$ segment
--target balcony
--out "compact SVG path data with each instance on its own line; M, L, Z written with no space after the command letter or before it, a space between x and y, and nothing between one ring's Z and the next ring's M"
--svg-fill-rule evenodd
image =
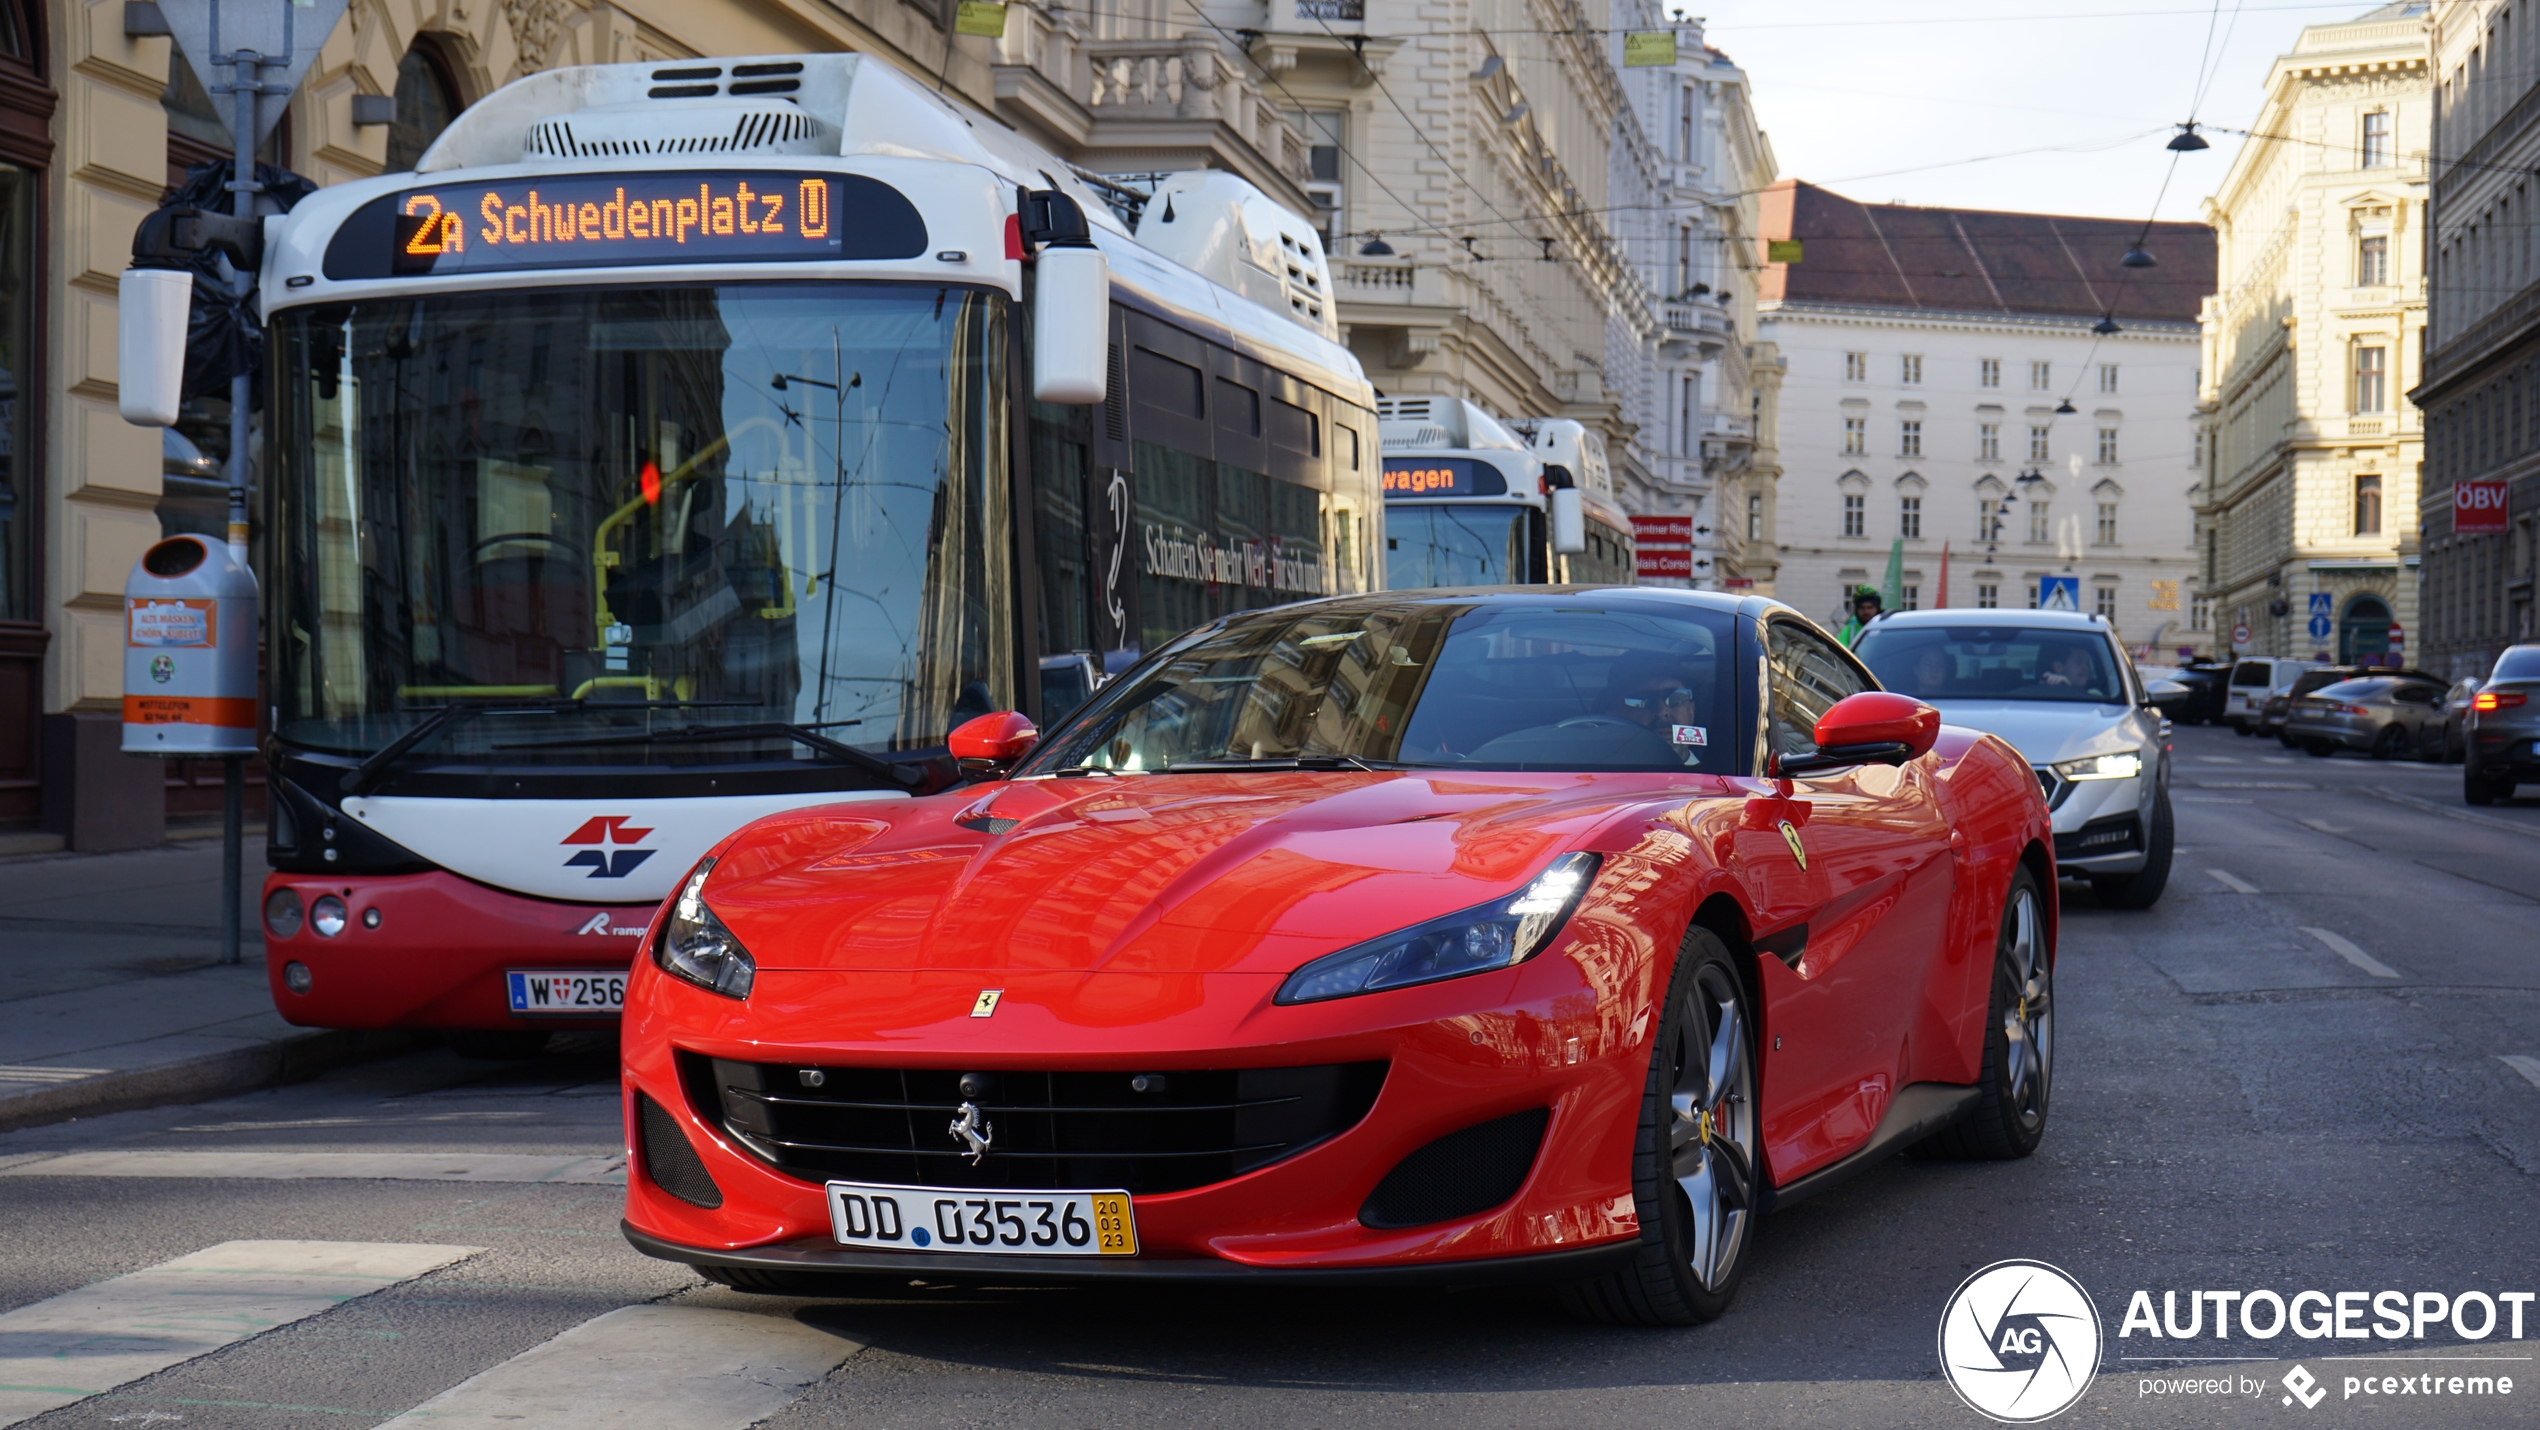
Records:
M1680 357L1698 354L1704 358L1716 357L1735 337L1733 321L1718 306L1706 302L1685 301L1662 303L1662 320L1666 333L1662 350L1667 356Z

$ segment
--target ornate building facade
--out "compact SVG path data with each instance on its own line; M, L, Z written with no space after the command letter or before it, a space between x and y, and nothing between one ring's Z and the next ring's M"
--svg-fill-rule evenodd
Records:
M2431 118L2424 3L2389 5L2350 22L2312 26L2271 69L2261 114L2204 211L2219 237L2218 288L2203 306L2202 412L2206 462L2197 504L2199 577L2224 648L2252 654L2346 660L2404 658L2419 627L2417 509L2424 429L2410 392L2419 382L2425 320L2426 151Z

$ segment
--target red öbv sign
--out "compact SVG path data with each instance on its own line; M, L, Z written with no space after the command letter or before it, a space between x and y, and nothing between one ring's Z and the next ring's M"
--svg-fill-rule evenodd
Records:
M2507 484L2505 480L2461 480L2454 483L2453 529L2455 534L2499 534L2509 531Z

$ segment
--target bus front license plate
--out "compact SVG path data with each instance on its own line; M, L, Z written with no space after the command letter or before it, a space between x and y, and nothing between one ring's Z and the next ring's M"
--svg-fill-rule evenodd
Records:
M581 970L512 970L507 972L509 1008L515 1014L578 1016L621 1014L628 975L624 970Z
M1131 1197L1124 1191L1035 1191L963 1190L839 1182L825 1184L835 1239L842 1245L862 1249L1046 1256L1135 1256L1138 1250Z

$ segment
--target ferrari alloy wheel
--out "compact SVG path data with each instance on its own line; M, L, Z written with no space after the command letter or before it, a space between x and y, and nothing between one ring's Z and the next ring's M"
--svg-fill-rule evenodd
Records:
M1634 1192L1641 1230L1635 1257L1628 1267L1566 1290L1572 1311L1597 1320L1640 1325L1690 1325L1714 1319L1727 1309L1748 1264L1760 1197L1755 1030L1747 992L1724 944L1706 929L1689 929L1663 1007L1667 1011L1654 1047L1635 1149Z
M2033 874L2024 866L2014 875L2003 912L1989 1007L1980 1099L1963 1120L1926 1141L1927 1154L1986 1160L2003 1160L2029 1156L2041 1142L2050 1106L2053 1073L2054 1023L2053 967L2038 886Z

